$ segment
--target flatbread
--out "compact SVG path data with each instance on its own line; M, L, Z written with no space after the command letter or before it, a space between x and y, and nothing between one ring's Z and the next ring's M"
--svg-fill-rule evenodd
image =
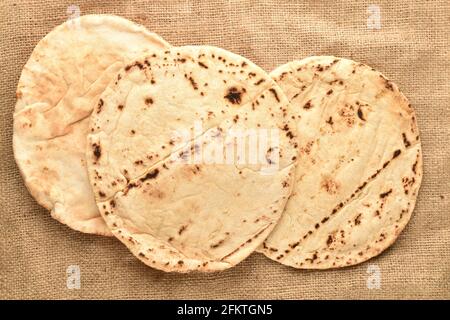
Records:
M87 158L89 175L100 212L114 235L122 241L136 257L149 266L166 271L213 271L226 269L240 262L259 246L276 224L290 194L298 145L294 125L288 111L288 100L268 74L247 59L219 48L204 46L170 48L162 54L154 53L129 64L119 73L117 82L111 83L100 98L101 106L92 115L88 140ZM258 130L258 138L267 132L266 144L258 141L258 152L252 151L249 137L244 144L245 153L238 154L238 141L229 137L239 130ZM213 161L208 160L207 155L210 149L218 150ZM186 130L191 135L180 140L178 132ZM232 157L226 159L226 150L236 150ZM249 155L259 155L258 161L252 162ZM196 129L199 121L202 129Z
M86 137L90 115L99 95L128 59L140 54L147 49L163 49L169 47L168 43L155 34L150 32L143 27L121 17L105 15L87 15L66 22L54 29L37 44L23 70L17 87L17 103L15 108L13 142L15 158L27 188L38 203L51 211L52 217L78 231L106 235L111 235L97 209L87 175L85 157Z
M322 56L291 62L276 69L271 74L286 94L296 115L300 147L299 159L293 192L282 218L272 233L258 250L268 257L283 264L297 268L310 269L326 269L355 265L379 254L393 243L410 219L415 203L422 176L422 164L421 147L415 113L408 101L395 84L378 72L366 65L349 60L327 56Z

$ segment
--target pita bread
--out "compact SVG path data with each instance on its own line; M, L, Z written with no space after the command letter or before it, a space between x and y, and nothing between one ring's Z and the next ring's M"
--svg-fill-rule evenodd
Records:
M51 215L59 221L78 231L107 235L111 235L97 209L87 175L85 159L86 137L90 115L99 95L126 61L148 49L162 49L170 46L154 33L149 32L145 28L123 18L105 15L87 15L64 23L53 30L37 44L23 70L17 87L17 102L15 110L13 142L15 158L26 185L33 197L43 206L51 211Z
M350 60L327 56L322 56L291 62L276 69L271 74L286 94L296 115L300 145L299 159L293 193L277 226L259 250L268 257L283 264L297 268L310 269L321 269L343 267L357 264L377 255L393 243L409 220L414 207L422 175L421 145L414 111L397 86L380 73L365 65Z
M93 112L88 139L87 159L89 175L99 209L109 228L131 251L135 256L149 266L166 271L213 271L226 269L240 262L259 246L276 224L290 195L298 144L295 137L295 123L290 123L286 97L268 74L247 59L219 48L204 46L191 46L170 49L161 54L155 53L139 59L125 67L118 75L118 80L108 86L100 98L102 108ZM254 152L248 138L244 145L245 153L238 154L238 140L228 138L237 130L258 130L258 139L266 129L269 137L266 145L257 140L259 161L251 162L250 157ZM218 146L217 158L207 162L206 151ZM179 141L177 133L183 130L193 133L188 139ZM236 150L231 162L227 162L226 152L219 153L224 150ZM201 121L202 129L196 132L196 121Z

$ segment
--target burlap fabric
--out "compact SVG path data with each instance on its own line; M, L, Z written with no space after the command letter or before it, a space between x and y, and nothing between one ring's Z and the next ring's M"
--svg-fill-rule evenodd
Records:
M3 0L0 5L1 91L0 174L1 182L0 205L0 298L161 298L244 298L274 298L291 299L316 298L450 298L450 112L449 107L450 71L449 38L450 6L448 1L388 1L362 2L312 1L308 2L278 1L128 1L15 1ZM236 267L222 273L206 274L166 274L147 267L132 256L120 242L112 238L86 235L73 231L54 220L28 194L14 161L11 144L12 130L12 115L15 102L15 90L21 70L36 43L55 26L67 19L67 7L72 4L79 6L81 14L108 13L121 15L141 23L161 35L173 45L202 44L216 45L245 56L269 71L280 64L306 56L327 54L351 58L377 68L399 85L417 111L424 156L424 178L416 208L411 221L394 246L378 257L359 266L334 271L304 271L288 268L255 254ZM72 290L66 287L66 270L69 265L79 265L81 272L81 288ZM369 29L367 23L371 3L381 8L381 29ZM380 289L369 289L367 283L369 266L374 264L379 267L381 279Z

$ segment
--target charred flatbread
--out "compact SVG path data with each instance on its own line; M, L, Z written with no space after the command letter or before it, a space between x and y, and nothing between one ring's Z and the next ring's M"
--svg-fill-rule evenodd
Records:
M168 48L169 44L143 27L123 18L106 15L87 15L66 22L54 29L37 44L23 70L17 87L17 102L14 115L14 127L13 142L15 158L27 188L39 204L50 210L52 217L78 231L104 235L111 235L96 207L91 187L88 180L85 157L86 139L90 115L98 100L100 94L128 60L148 49L156 50Z
M322 269L343 267L357 264L379 254L393 243L408 222L414 207L422 177L422 163L421 146L415 113L408 101L395 84L377 71L366 65L349 60L330 56L318 56L288 63L274 70L271 75L284 91L291 103L292 111L295 115L300 143L300 150L293 193L278 224L259 250L268 257L283 264L297 268L310 269Z
M222 49L205 46L187 46L147 55L129 64L119 73L117 82L110 84L100 98L102 108L97 108L92 115L88 138L87 155L89 175L99 209L112 233L126 245L136 257L149 266L166 271L213 271L226 269L240 262L259 246L276 224L290 195L297 150L295 127L288 112L288 100L268 74L247 59ZM256 132L259 159L249 159L256 154L249 139L243 145L244 153L239 153L235 132ZM185 140L180 140L177 133L183 129L193 134ZM206 152L211 146L216 152L213 159L206 159ZM271 137L264 143L260 138L266 134ZM227 152L230 148L235 151L230 159ZM198 121L202 127L196 130Z

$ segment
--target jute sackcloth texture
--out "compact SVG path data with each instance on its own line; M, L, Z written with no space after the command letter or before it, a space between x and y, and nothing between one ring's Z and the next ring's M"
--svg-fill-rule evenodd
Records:
M165 299L173 298L242 299L367 298L371 299L392 298L450 299L450 85L448 77L450 73L450 4L446 1L344 1L219 1L100 1L5 1L0 4L0 62L2 73L1 92L0 171L0 298L39 298L60 299L83 298L134 298ZM77 5L81 14L104 13L121 15L144 25L174 45L203 44L218 46L247 57L268 71L291 60L314 55L334 55L364 62L380 71L397 84L416 109L421 137L424 161L424 177L416 207L410 222L395 244L380 256L358 266L330 271L302 271L286 267L255 253L236 267L224 272L209 274L167 274L150 268L139 262L117 239L81 234L57 222L33 200L25 188L14 161L12 150L12 117L15 101L15 91L21 70L37 42L54 27L77 12ZM69 265L79 265L81 272L81 289L68 289L66 271ZM375 18L379 8L381 28L369 28L367 22L369 17ZM379 277L379 290L375 282L373 277Z

